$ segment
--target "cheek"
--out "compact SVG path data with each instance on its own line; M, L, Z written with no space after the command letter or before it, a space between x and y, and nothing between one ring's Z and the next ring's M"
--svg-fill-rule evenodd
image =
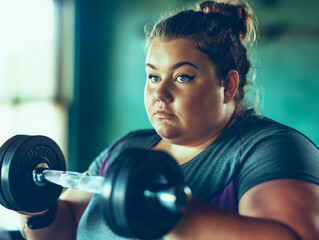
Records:
M183 97L183 101L180 101L178 105L179 112L183 113L183 115L191 120L194 119L202 119L207 117L213 114L214 115L219 113L221 108L222 108L222 91L215 91L217 90L208 91L207 89L200 91L196 93L193 92L191 95L186 95Z
M153 105L152 100L152 96L150 91L147 86L146 84L144 91L144 102L145 108L148 114L149 114L150 109L152 106Z
M217 91L213 91L205 95L207 97L203 97L202 103L204 108L211 108L215 110L216 111L218 111L219 108L222 107L223 103L223 91L221 90L215 90Z
M200 96L200 94L196 94L192 93L193 94L183 94L180 98L178 97L175 98L174 105L175 112L179 117L180 119L188 122L190 121L194 121L197 116L199 115L202 110L202 99L198 96Z

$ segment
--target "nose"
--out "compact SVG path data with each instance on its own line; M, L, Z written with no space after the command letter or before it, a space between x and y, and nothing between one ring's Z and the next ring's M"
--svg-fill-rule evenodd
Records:
M165 102L167 103L172 102L173 98L171 88L169 81L162 80L158 85L155 91L154 92L154 97L157 102Z

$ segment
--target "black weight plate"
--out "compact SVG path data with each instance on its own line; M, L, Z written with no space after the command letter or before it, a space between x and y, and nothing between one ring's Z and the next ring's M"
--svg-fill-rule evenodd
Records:
M1 183L3 191L8 201L12 206L12 209L19 211L34 212L43 211L55 203L62 191L62 187L49 183L43 186L39 186L34 183L32 173L36 166L41 163L45 163L51 169L64 171L66 168L63 153L56 143L50 138L43 136L25 136L24 138L9 147L4 157L1 170L2 179Z
M11 144L12 144L23 135L15 135L6 141L0 148L0 179L1 183L2 181L1 169L4 156L6 153ZM6 208L11 209L12 209L11 205L8 202L2 189L1 184L0 185L0 204Z
M8 202L9 209L20 211L21 211L14 201L11 198L11 192L10 192L7 190L9 186L7 186L8 183L9 171L7 168L5 163L6 161L5 159L21 145L28 137L28 135L20 135L19 138L12 143L7 149L6 153L3 157L3 159L1 169L1 186L5 196ZM24 181L24 180L25 179L21 180Z
M179 167L174 159L169 155L163 152L143 149L128 149L122 153L116 161L122 161L121 166L117 173L116 178L113 184L113 191L111 197L113 204L114 211L116 211L115 217L115 221L121 231L120 235L128 237L147 239L152 239L161 237L173 228L179 219L181 215L171 213L161 207L153 208L148 204L144 196L144 191L150 188L155 176L163 176L166 180L168 186L184 184L183 176Z
M163 152L148 151L147 153L141 153L139 160L135 165L131 164L131 175L128 181L131 186L128 186L126 193L126 198L127 218L131 227L131 230L137 238L152 239L161 237L170 231L175 226L181 215L172 213L163 208L150 208L148 204L145 202L144 191L149 188L155 176L163 175L167 182L167 186L180 185L184 185L184 177L179 167L174 159L169 155ZM143 198L142 203L137 205L138 208L135 208L134 203L141 198L140 197L139 192L143 192ZM122 175L126 175L124 171ZM132 201L129 199L133 199L137 199ZM134 185L137 186L134 190ZM129 171L128 167L127 171Z
M121 230L115 219L117 214L117 212L115 208L114 207L114 202L112 197L113 195L114 187L113 189L114 183L114 182L117 178L118 172L122 165L123 161L117 159L109 165L104 175L105 179L104 187L103 192L103 197L101 203L101 208L103 212L104 216L104 218L106 222L112 231L120 235L122 231ZM125 159L124 157L123 160Z

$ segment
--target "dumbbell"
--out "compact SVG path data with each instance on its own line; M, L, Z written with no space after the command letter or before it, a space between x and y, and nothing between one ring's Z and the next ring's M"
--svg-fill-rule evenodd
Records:
M184 182L183 175L176 162L170 155L164 152L135 148L123 150L108 168L104 176L92 176L80 173L67 171L64 156L58 145L50 138L43 136L16 135L4 143L0 149L0 204L11 210L29 212L40 212L55 204L64 187L77 189L102 195L101 206L104 218L111 230L122 237L149 239L161 237L172 229L186 209L191 197L191 192Z

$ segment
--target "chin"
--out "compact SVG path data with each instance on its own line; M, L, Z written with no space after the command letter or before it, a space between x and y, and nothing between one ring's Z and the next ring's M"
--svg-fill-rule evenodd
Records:
M159 135L163 138L170 140L170 139L174 139L179 135L178 131L175 131L177 130L171 127L165 127L161 126L157 127L156 126L154 127L158 135Z

